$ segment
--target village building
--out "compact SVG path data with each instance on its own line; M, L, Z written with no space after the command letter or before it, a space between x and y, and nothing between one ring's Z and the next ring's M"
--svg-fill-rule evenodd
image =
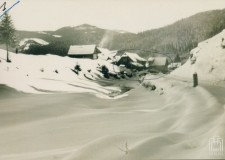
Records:
M77 58L83 58L96 59L98 58L98 54L102 52L97 48L97 46L95 45L74 45L70 46L68 53L69 58L70 57Z
M116 57L119 57L117 63L117 65L125 66L126 68L135 69L141 69L145 68L146 61L147 60L143 58L138 55L139 54L126 52L121 55Z
M150 70L154 71L153 70L157 72L161 72L164 73L168 72L168 68L169 62L167 57L151 57L147 60L149 61L147 62L150 69Z

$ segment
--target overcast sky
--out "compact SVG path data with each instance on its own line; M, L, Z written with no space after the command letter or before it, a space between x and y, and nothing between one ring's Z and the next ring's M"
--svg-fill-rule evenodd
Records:
M55 30L65 26L74 26L86 23L97 26L102 28L122 30L133 32L137 32L160 27L170 24L178 20L192 15L196 13L208 10L219 9L225 8L225 0L21 0L21 2L10 11L16 28L22 30L31 30L35 31L50 30ZM6 2L11 0L5 0Z

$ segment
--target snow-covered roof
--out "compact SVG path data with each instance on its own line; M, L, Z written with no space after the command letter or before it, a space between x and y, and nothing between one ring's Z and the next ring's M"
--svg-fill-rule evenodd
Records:
M117 52L108 50L109 49L103 48L98 47L98 50L102 53L98 55L99 58L103 60L115 60L114 56L115 56Z
M149 63L150 62L153 62L154 61L154 57L152 57L148 58Z
M143 58L138 55L139 54L126 52L120 57L127 57L127 56L134 62L141 61L145 61L147 60Z
M167 58L165 57L155 57L153 62L152 65L153 66L162 66L166 65L167 61Z
M70 46L68 53L68 55L84 55L93 54L95 53L96 45L72 45L74 46Z

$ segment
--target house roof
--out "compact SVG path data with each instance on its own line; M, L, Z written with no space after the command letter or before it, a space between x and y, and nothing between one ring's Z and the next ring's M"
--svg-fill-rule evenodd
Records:
M146 60L138 55L139 54L126 52L120 57L127 57L127 56L134 62L142 61L146 61Z
M84 55L93 54L95 53L96 45L72 45L74 46L70 46L68 53L68 55Z
M167 63L167 58L165 57L155 57L153 63L150 65L155 66L165 66Z
M152 57L148 58L149 63L150 62L153 62L154 61L154 57Z

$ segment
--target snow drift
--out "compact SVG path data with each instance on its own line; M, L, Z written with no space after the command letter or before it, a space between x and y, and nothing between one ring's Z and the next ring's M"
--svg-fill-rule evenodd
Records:
M225 81L225 49L223 46L223 40L225 37L225 30L222 31L222 32L211 38L198 44L198 47L194 49L190 52L190 57L186 63L182 66L173 72L172 75L175 76L188 78L192 78L192 74L196 72L198 74L199 80L207 81L210 82L214 82Z

